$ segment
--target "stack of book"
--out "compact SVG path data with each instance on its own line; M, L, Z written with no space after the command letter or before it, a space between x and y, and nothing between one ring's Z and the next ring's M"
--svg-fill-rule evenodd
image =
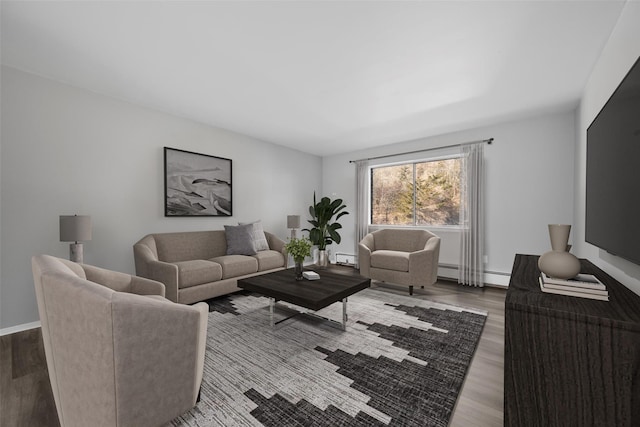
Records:
M558 279L549 277L545 273L541 273L540 282L540 287L543 292L571 296L607 301L609 300L608 292L605 285L597 279L594 275L584 274L579 274L575 277L570 279Z

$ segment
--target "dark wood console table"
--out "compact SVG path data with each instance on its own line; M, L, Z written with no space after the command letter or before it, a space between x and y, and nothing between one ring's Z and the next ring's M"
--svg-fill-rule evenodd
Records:
M592 426L605 427L640 426L640 297L587 260L581 260L582 272L595 275L607 286L610 298L609 302L543 293L540 289L538 279L540 272L537 266L538 255L516 255L505 303L505 331L504 426L513 426Z

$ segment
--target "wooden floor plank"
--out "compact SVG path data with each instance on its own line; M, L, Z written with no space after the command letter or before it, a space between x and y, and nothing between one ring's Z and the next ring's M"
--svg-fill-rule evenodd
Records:
M38 328L0 337L1 348L0 367L0 421L1 426L23 427L34 426L58 427L59 423L47 370L40 327Z

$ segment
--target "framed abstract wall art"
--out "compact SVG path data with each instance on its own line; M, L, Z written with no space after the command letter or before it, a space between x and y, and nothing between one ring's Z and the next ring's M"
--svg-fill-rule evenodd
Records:
M224 158L164 147L165 204L165 217L216 216L232 216L232 160Z

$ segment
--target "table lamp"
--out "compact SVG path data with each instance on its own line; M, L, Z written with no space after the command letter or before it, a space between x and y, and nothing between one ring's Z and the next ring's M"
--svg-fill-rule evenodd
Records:
M296 233L296 229L300 227L300 215L288 215L287 218L287 228L291 229L291 239L297 238Z
M91 240L91 217L86 215L61 216L60 217L60 241L65 242L75 242L70 244L70 260L74 262L81 263L83 262L83 244L78 242Z

